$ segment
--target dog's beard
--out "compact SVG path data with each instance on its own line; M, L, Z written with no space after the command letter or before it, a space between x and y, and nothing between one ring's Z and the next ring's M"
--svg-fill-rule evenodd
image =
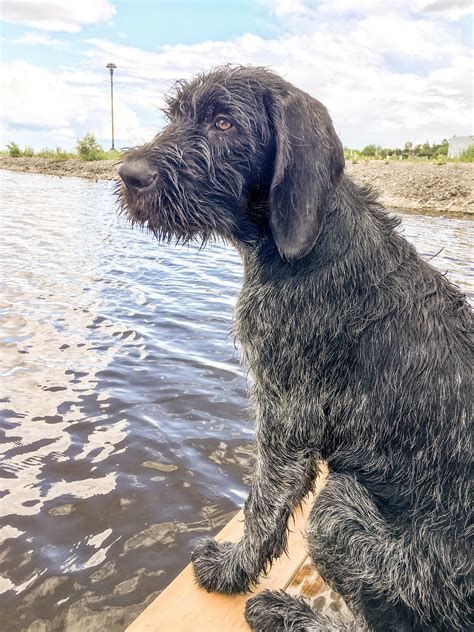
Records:
M132 192L122 184L118 184L116 193L121 210L127 217L133 226L140 226L153 233L159 241L182 243L197 241L203 244L215 238L230 239L236 232L241 199L228 190L216 195L215 185L210 194L202 187L200 191L186 185L185 193L178 177L174 177L173 181L163 182L164 174L161 169L159 180L151 186L137 192Z

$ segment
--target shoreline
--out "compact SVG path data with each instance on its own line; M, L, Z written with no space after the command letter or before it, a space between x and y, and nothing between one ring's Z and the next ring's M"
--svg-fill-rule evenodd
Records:
M355 164L347 162L345 172L358 184L371 186L378 192L380 203L391 209L402 209L406 211L441 214L465 214L474 215L474 163L449 163L443 164L402 161L388 161L372 160L367 162L361 161ZM81 177L97 181L108 180L119 180L116 171L117 162L109 160L88 162L80 160L56 160L34 157L30 158L20 157L0 156L0 169L10 170L27 173L35 173L63 177Z

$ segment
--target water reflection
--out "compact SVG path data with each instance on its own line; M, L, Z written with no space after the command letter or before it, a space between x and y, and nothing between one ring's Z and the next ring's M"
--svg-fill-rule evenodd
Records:
M0 235L2 240L1 346L0 549L0 605L9 630L121 630L186 563L196 538L218 529L245 499L253 428L245 412L245 385L231 336L232 309L241 278L240 262L233 251L218 243L203 251L157 245L150 237L132 229L115 213L110 184L2 171ZM473 224L469 220L409 215L404 217L404 232L427 258L442 250L432 262L467 291L473 293L473 272L468 266Z

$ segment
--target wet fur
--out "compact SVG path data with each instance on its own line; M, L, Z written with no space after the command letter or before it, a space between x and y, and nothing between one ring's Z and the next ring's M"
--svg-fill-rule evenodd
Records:
M244 265L244 279L236 309L235 334L241 345L243 363L251 377L251 400L256 420L256 458L254 478L245 507L245 535L236 545L207 539L200 543L192 555L197 581L208 590L244 593L286 548L288 518L313 485L320 459L328 460L330 472L327 484L314 503L307 529L309 553L325 580L341 594L356 616L358 629L406 631L469 630L472 624L469 600L471 593L469 540L471 448L468 426L471 417L472 315L463 294L419 256L416 251L396 230L398 223L377 202L372 191L358 187L343 174L343 150L323 105L266 69L227 66L178 85L168 104L169 125L150 143L127 154L126 161L145 157L158 175L152 186L137 192L122 186L118 195L131 219L151 229L160 239L183 241L223 238L237 247ZM253 630L353 630L311 610L307 605L282 593L265 592L247 601L246 618ZM224 111L236 122L231 133L215 133L211 126L213 115Z

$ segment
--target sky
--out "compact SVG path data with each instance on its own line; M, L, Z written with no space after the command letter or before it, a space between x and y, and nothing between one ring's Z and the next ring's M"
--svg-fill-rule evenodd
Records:
M402 146L406 143L439 142L445 138L473 133L472 82L473 21L472 0L17 0L1 0L1 94L0 147L11 141L38 150L45 147L72 149L86 132L93 132L104 148L111 148L110 76L105 64L114 62L115 147L129 147L149 141L164 124L163 97L177 81L225 63L267 66L327 105L343 145L357 149L373 143L387 147Z

